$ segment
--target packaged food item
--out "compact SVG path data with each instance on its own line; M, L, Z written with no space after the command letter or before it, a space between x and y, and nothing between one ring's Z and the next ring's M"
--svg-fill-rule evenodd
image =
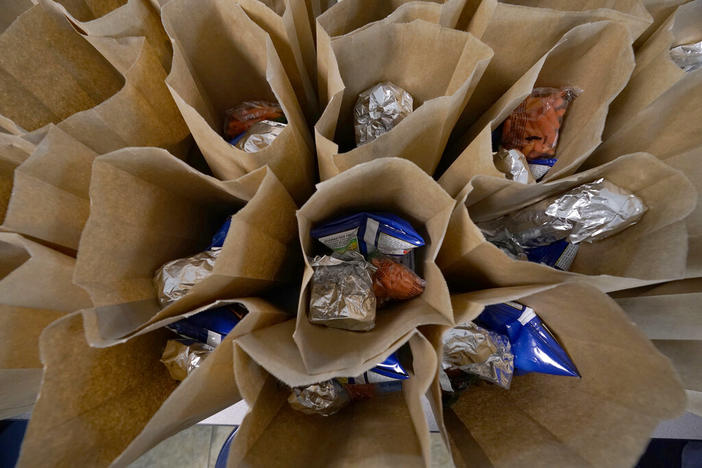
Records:
M190 340L178 339L172 339L167 341L166 346L162 355L161 361L167 368L171 377L175 380L182 381L193 371L197 368L206 357L212 352L213 348L203 343Z
M570 243L591 242L609 237L625 229L638 222L648 209L640 198L602 178L592 182L578 186L561 195L548 198L529 206L496 219L477 223L489 241L510 251L518 251L529 248L548 245L566 238Z
M536 263L544 264L562 271L569 271L579 249L579 244L573 244L565 240L560 240L545 246L536 247L524 250L527 260Z
M288 399L288 401L292 408L306 414L316 414L324 416L329 416L335 414L346 406L351 402L351 398L348 392L341 383L333 379L302 387L294 387Z
M171 330L183 337L203 343L213 347L219 345L224 337L243 319L248 310L237 304L232 304L203 311L189 317L182 319L167 326Z
M508 150L500 147L497 152L493 154L494 163L497 169L506 175L508 179L513 180L517 182L526 184L532 181L530 176L529 167L523 154L518 149L512 149Z
M364 91L359 95L354 108L354 124L356 143L359 146L374 140L381 135L389 131L413 111L413 98L408 92L391 82L387 81L379 83Z
M694 71L702 67L702 41L681 45L671 48L670 53L671 58L680 68L686 72Z
M503 334L508 336L514 358L514 365L515 375L521 375L533 372L555 375L580 377L576 367L565 351L547 327L535 313L533 309L518 303L511 302L487 306L474 322L493 332Z
M264 120L254 124L244 133L229 142L243 151L250 153L254 153L266 148L276 139L288 124L268 120Z
M466 322L444 332L443 339L442 375L440 375L440 383L444 391L453 392L461 390L464 385L458 385L461 381L462 374L470 374L509 390L514 369L514 357L511 350L509 339L505 336L485 329L472 322Z
M225 113L225 118L223 136L228 142L247 131L256 123L265 120L287 123L285 116L281 107L278 103L274 102L260 100L258 101L245 101L234 107L229 109Z
M411 299L422 294L427 283L408 267L388 257L380 256L375 256L371 258L371 263L377 268L373 276L373 290L379 307L389 301L396 300L402 301Z
M554 166L558 159L552 158L537 158L529 161L528 164L529 170L534 179L538 182L542 180L550 169Z
M310 291L310 303L308 316L310 323L336 328L358 331L365 331L370 330L375 326L376 300L373 290L373 281L372 276L376 268L359 253L352 250L341 254L336 253L332 256L318 256L312 260L311 265L314 269Z
M575 88L568 87L563 89L553 88L534 88L531 94L508 116L503 125L501 140L502 146L507 149L518 149L529 161L541 158L556 158L556 151L559 133L566 112L569 105L582 91Z
M311 236L335 252L358 251L364 255L377 251L384 255L397 256L404 256L414 249L425 245L424 239L418 234L409 222L393 214L381 212L361 212L351 215L342 217L324 223L311 230Z

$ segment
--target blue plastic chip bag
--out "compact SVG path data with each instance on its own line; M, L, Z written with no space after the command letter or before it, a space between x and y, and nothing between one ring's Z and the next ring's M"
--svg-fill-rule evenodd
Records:
M581 377L575 366L565 351L541 320L531 308L514 302L487 306L475 321L478 325L495 332L507 335L510 341L514 358L515 375L521 375L533 372L555 375Z
M335 219L320 225L311 231L311 236L334 251L342 253L348 250L360 251L364 256L377 250L386 255L400 256L408 254L412 249L426 245L424 239L416 232L410 223L399 217L390 213L370 212L361 212L356 214Z
M239 322L246 315L246 311L234 305L228 305L222 307L206 310L168 325L167 327L178 334L182 336L214 347L221 343L221 341Z
M208 248L210 249L219 247L220 248L222 247L228 233L231 224L232 216L231 214L213 236L211 242L210 246Z
M539 182L555 164L558 160L554 158L548 159L532 159L528 161L529 168L535 180Z
M563 239L550 244L549 245L525 249L526 254L529 261L537 263L541 263L563 271L569 271L572 264L579 249L579 244L573 244Z

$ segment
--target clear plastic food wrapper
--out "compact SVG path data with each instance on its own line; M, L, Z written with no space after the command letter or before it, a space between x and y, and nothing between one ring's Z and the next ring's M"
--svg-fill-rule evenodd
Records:
M694 43L681 45L671 48L670 53L671 58L680 68L686 72L694 71L702 67L702 41Z
M193 286L208 277L212 272L221 248L212 248L189 257L182 258L171 261L163 265L157 272L154 278L154 282L158 295L159 304L163 307L181 298L189 292Z
M409 92L388 81L379 83L361 93L358 98L354 107L354 124L356 143L359 146L374 140L381 135L389 131L413 111L413 99Z
M175 380L183 381L192 371L197 368L206 357L212 352L213 348L205 344L189 340L181 340L173 339L168 340L162 356L161 361L167 368L171 377Z
M635 195L602 178L591 183L583 184L561 195L545 199L530 206L493 220L477 223L487 239L500 247L511 251L548 245L563 239L575 244L585 241L590 242L603 239L619 232L638 222L647 210L642 200Z
M351 398L348 392L343 385L334 379L303 387L294 387L288 399L288 401L292 408L307 414L316 414L325 416L329 416L336 413L346 406L351 403Z
M422 294L425 288L426 282L410 269L406 266L388 257L376 256L371 259L371 262L377 269L373 275L373 290L379 307L390 301L398 301L409 300Z
M255 100L253 101L245 101L234 107L229 109L225 113L225 118L223 134L225 140L229 141L244 133L256 123L265 120L287 123L287 121L280 105L276 102Z
M264 120L254 124L244 133L230 142L243 151L250 153L254 153L262 150L269 146L280 134L288 124L269 120Z
M375 326L376 306L376 300L373 290L373 281L372 276L376 268L366 261L361 253L350 251L343 254L334 254L334 256L316 256L310 265L314 267L314 273L311 281L309 319L310 323L336 328L358 331L365 331L370 330Z
M223 338L244 318L247 313L246 309L237 304L233 304L206 310L168 325L167 328L188 339L194 340L215 347L220 344Z
M576 367L563 348L532 308L513 302L486 306L475 322L491 331L508 336L514 358L515 375L521 375L533 372L563 376L580 377Z
M497 169L506 175L508 179L525 184L531 181L530 173L526 158L519 150L515 149L508 150L501 147L493 156L494 163Z
M384 255L399 256L407 255L412 249L426 245L424 239L416 231L409 222L391 213L371 212L361 212L351 215L342 217L321 224L311 231L311 236L335 252L358 251L365 255L378 251Z
M443 348L442 369L448 376L457 371L475 375L506 389L509 389L514 369L514 357L511 351L508 337L487 330L471 322L465 322L445 332L443 336ZM442 387L447 391L455 391L449 380L441 378Z
M530 96L525 99L508 117L503 124L501 143L505 149L517 149L529 160L541 158L555 158L559 134L568 105L583 91L575 88L568 87L563 89L553 88L534 88Z

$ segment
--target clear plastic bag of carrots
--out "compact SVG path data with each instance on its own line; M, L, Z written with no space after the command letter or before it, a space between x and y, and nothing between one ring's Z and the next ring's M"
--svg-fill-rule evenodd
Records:
M577 88L567 87L562 89L554 88L534 88L530 96L525 99L505 121L502 129L501 144L506 149L516 149L523 153L528 160L544 158L555 158L560 128L563 124L564 117L569 105L583 91Z

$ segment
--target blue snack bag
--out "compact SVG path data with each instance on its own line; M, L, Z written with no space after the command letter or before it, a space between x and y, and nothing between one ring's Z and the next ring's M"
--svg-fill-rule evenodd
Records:
M369 384L384 383L409 379L409 374L404 368L400 362L396 353L393 353L384 361L368 371L358 376L341 379L342 383L357 384Z
M360 251L364 256L377 250L384 255L400 256L408 254L412 249L426 245L424 239L417 233L409 222L393 214L377 212L361 212L353 215L338 218L322 224L311 230L311 236L334 251L342 253L348 250Z
M222 247L228 233L231 224L232 216L231 214L213 236L211 242L210 246L208 248L210 249L219 247L220 248Z
M508 335L514 357L515 375L521 375L533 372L555 375L580 377L577 369L565 351L541 320L531 308L514 302L485 306L484 311L475 319L476 323L489 330Z
M529 168L535 180L539 182L555 164L558 160L554 158L550 158L548 159L532 159L528 161Z
M525 250L527 258L530 262L541 263L563 271L569 271L572 264L579 249L579 244L573 244L564 239L548 245L526 249Z
M204 311L178 321L168 325L167 328L182 336L214 347L221 343L221 341L239 322L246 315L246 311L232 305L228 305Z

